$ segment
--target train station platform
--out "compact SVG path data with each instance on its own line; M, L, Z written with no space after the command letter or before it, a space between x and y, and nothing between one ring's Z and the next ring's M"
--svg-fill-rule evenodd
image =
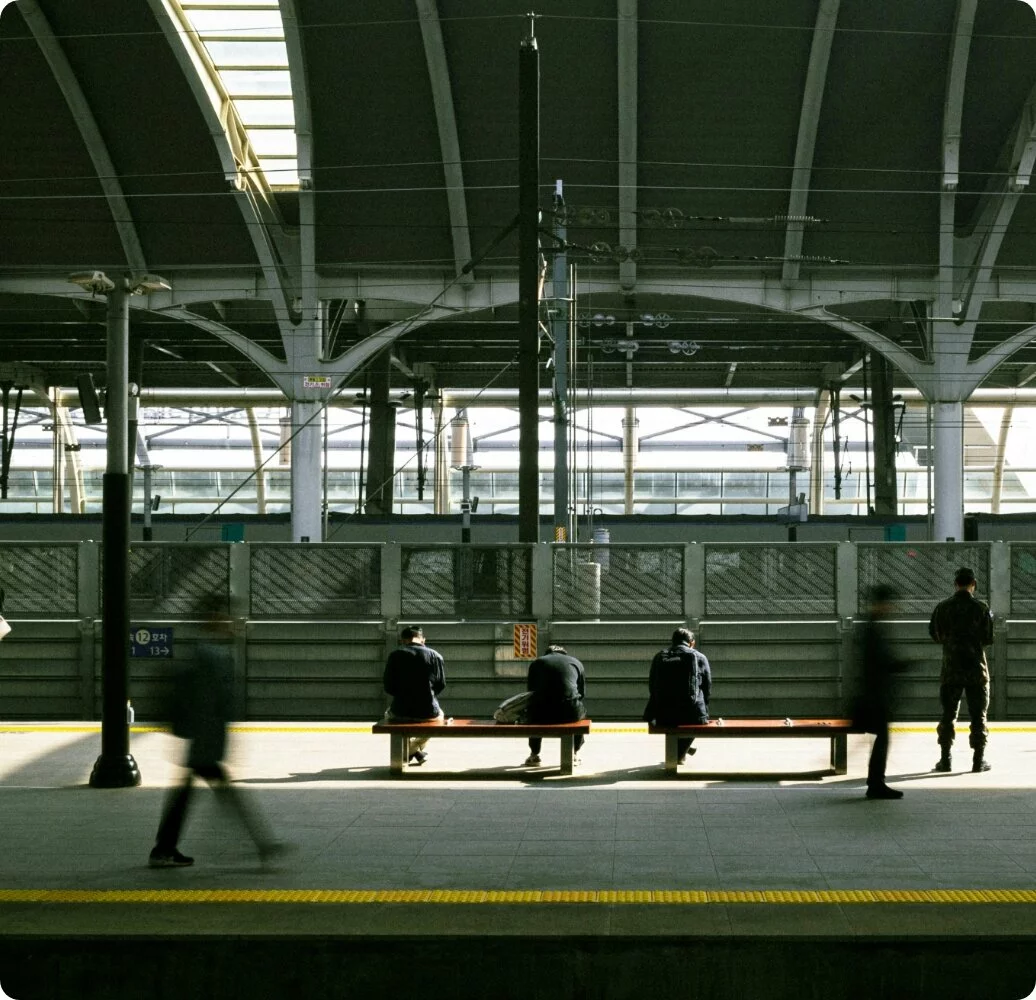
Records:
M640 725L596 724L573 777L559 775L556 742L546 741L541 768L522 767L528 749L521 740L433 740L427 764L391 779L387 737L371 736L368 724L247 724L236 727L228 767L293 851L275 864L261 865L245 835L200 790L180 848L197 859L191 868L155 871L146 865L165 790L179 778L180 740L139 726L131 746L144 780L140 788L95 791L85 784L101 743L98 725L0 723L0 985L9 997L357 996L376 989L384 996L617 997L979 997L1010 1000L1030 995L1036 976L1036 724L993 724L987 753L994 770L972 775L966 728L959 730L952 774L936 774L934 724L909 724L894 731L888 781L906 793L900 802L863 798L869 737L850 737L848 775L824 776L827 741L706 740L675 779L663 772L664 741Z

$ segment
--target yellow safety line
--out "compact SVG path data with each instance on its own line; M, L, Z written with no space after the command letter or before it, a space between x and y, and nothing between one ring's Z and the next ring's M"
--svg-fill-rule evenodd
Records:
M360 725L323 726L259 725L242 724L229 727L233 732L244 733L305 733L370 734L372 724ZM0 723L0 733L100 733L101 723L90 723L74 725L43 725ZM168 726L135 726L129 727L132 733L168 732Z
M185 904L198 903L321 903L344 904L386 903L511 904L534 903L633 904L855 904L878 903L976 904L1036 904L1036 889L956 889L900 890L894 889L788 890L496 890L432 889L428 890L322 889L157 889L116 890L0 889L0 904L7 903L138 903Z
M372 724L334 725L253 724L246 723L230 726L231 731L239 733L287 733L370 734ZM89 733L100 732L101 726L100 722L75 724L38 724L0 723L0 733ZM594 724L591 729L592 733L600 735L606 734L647 733L647 725L633 726ZM1014 725L993 723L988 726L991 733L1036 733L1036 725ZM901 733L935 733L936 727L934 722L929 724L893 725L891 731ZM169 727L149 725L134 725L130 731L135 733L167 732ZM968 731L967 722L957 725L958 732L964 733ZM816 735L820 737L830 734L819 730Z

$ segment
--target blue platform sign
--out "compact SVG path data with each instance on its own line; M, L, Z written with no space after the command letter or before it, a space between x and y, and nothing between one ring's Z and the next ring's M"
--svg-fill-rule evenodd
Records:
M130 657L161 658L173 658L173 629L169 627L156 628L149 626L138 626L130 631Z

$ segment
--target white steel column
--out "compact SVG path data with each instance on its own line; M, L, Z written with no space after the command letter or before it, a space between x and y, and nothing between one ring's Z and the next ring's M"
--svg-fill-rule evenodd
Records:
M262 515L266 515L266 474L263 468L264 458L262 443L254 407L248 406L246 410L254 459L256 494L256 513Z
M933 403L934 473L933 479L934 531L933 541L943 542L949 539L963 541L963 403L959 401Z
M293 400L291 406L291 429L293 437L291 445L291 510L292 540L296 542L303 541L318 542L322 540L321 525L322 480L321 475L321 403L317 400Z
M820 393L814 416L811 445L810 488L810 513L816 515L824 514L824 432L831 409L832 394L829 389Z
M634 514L634 493L635 473L638 445L637 429L639 425L636 415L636 407L626 407L625 416L622 422L623 434L624 499L624 514L629 515ZM679 493L674 489L674 494Z

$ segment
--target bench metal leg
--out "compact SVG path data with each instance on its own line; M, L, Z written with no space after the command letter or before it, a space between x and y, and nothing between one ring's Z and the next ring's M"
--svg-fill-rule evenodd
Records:
M847 735L845 734L831 736L830 762L831 767L835 774L840 775L847 774Z
M560 760L561 762L560 771L562 775L573 775L574 747L574 735L564 735L560 737Z
M390 736L390 770L393 775L402 775L404 764L406 757L405 752L409 741L406 737L393 733Z
M667 773L674 775L678 773L678 737L674 734L666 734L665 739L665 769Z

